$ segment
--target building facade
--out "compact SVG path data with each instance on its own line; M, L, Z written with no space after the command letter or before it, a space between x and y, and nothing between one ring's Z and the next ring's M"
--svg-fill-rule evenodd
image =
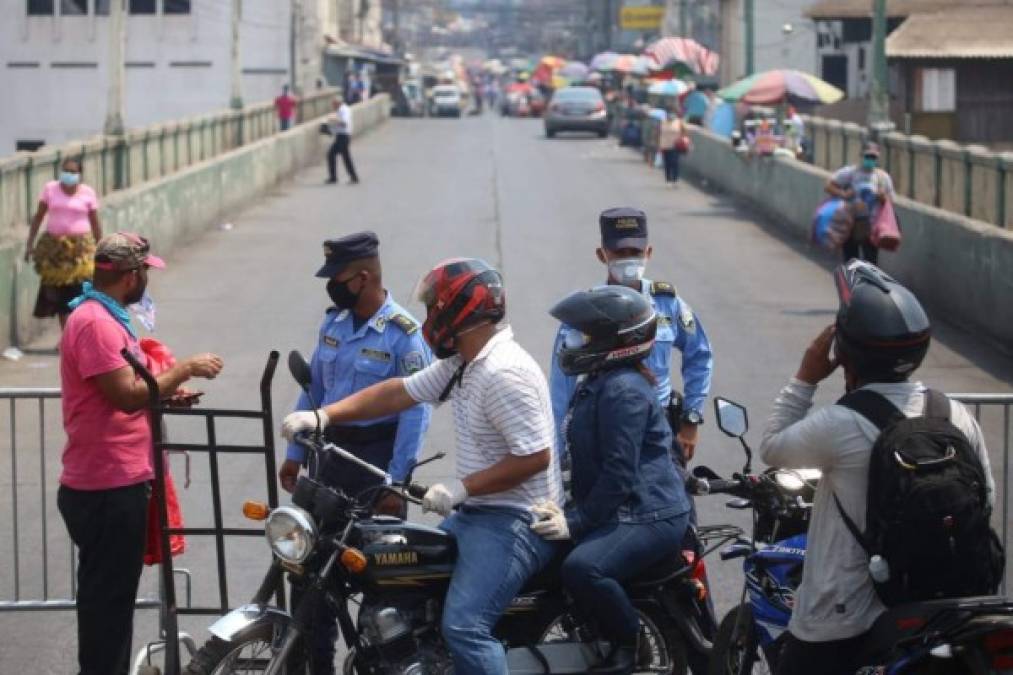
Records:
M5 20L0 23L0 89L14 94L14 103L0 110L0 156L44 144L56 144L101 133L107 112L109 37L109 0L0 0ZM232 64L230 55L232 18L230 1L218 0L126 0L125 123L128 128L220 110L230 105ZM246 103L270 100L294 77L297 88L315 87L319 76L325 33L337 34L336 12L329 16L327 0L294 0L291 4L271 0L242 0L240 28L241 94Z

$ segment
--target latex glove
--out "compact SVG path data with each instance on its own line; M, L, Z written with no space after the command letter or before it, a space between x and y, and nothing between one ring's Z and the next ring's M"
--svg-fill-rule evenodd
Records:
M329 418L325 410L322 408L316 411L316 416L313 411L296 411L286 416L283 422L281 432L283 437L291 443L296 433L303 431L312 431L317 429L317 415L319 415L319 420L321 429L327 426L329 422Z
M447 517L454 507L462 503L468 496L467 490L462 481L456 479L445 485L440 482L430 487L424 496L422 506L423 512L435 512Z
M565 516L560 506L552 501L544 501L534 505L531 510L538 519L530 525L531 529L544 538L550 540L563 540L571 538Z

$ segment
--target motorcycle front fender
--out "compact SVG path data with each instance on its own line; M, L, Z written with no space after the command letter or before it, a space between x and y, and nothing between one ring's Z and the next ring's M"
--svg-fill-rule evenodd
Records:
M272 606L261 604L249 604L237 608L215 621L208 629L211 634L227 642L234 642L240 639L251 630L263 625L287 627L292 618L284 611Z

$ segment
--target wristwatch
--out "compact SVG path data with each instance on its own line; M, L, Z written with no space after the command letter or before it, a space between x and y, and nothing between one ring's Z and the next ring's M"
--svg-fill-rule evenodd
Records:
M698 426L704 423L704 419L701 413L695 410L690 410L683 413L681 420L682 422Z

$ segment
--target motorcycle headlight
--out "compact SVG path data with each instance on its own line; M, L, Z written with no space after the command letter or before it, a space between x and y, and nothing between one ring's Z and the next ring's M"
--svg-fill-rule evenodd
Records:
M297 564L304 562L308 558L314 547L317 539L316 527L311 516L305 511L296 507L278 507L269 515L265 525L265 534L272 552L284 561Z
M789 470L783 469L775 472L775 479L779 486L788 491L799 491L808 484L810 485L821 478L821 471L817 469L807 469Z

